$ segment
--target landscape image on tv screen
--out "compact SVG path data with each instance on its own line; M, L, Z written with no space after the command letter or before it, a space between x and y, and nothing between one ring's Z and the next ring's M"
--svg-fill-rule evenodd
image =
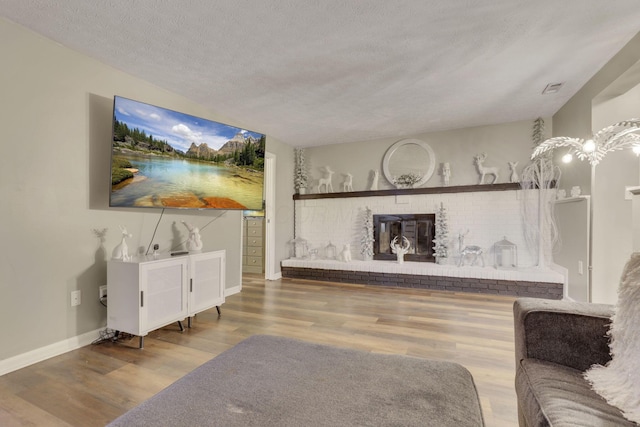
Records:
M263 204L265 135L117 96L114 99L114 115L111 163L111 184L110 207L148 207L169 208L262 210Z

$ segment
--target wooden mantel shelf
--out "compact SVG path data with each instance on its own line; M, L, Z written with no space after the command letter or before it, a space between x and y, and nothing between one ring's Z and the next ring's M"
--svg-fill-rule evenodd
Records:
M339 198L365 197L382 196L409 195L432 194L454 193L475 192L501 191L516 190L522 189L520 183L500 183L496 184L471 185L459 186L449 186L420 188L398 189L378 190L364 191L342 192L311 194L293 194L293 200L309 200L316 199Z

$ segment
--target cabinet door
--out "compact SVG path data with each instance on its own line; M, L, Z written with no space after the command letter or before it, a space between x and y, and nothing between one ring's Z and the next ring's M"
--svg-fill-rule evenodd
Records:
M216 306L221 305L224 301L225 273L225 250L205 253L190 255L190 278L189 301L189 316Z
M187 317L187 274L188 262L186 257L179 258L141 264L140 269L141 290L140 294L141 328L147 332Z

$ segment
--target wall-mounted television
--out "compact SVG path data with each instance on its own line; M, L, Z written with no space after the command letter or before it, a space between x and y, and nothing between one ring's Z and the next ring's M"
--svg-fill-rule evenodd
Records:
M259 210L263 209L264 161L266 136L262 134L133 100L116 96L114 102L111 162L111 182L110 207L128 207Z

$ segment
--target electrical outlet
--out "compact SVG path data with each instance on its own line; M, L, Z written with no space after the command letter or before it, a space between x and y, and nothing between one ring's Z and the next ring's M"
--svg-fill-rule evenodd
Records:
M99 298L101 299L107 296L107 285L103 285L99 287Z
M579 260L581 261L578 261L578 274L582 275L584 274L583 261Z
M80 290L76 290L71 292L71 306L77 306L81 304L81 292Z

